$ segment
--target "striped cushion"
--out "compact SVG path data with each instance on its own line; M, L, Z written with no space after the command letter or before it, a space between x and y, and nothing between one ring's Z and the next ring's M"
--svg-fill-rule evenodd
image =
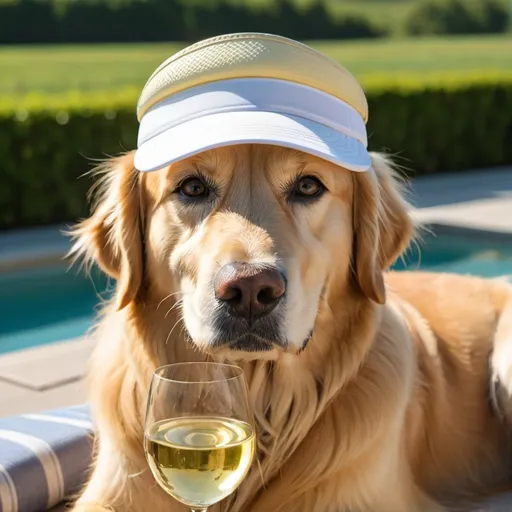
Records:
M88 406L82 405L35 414L29 414L4 418L0 418L0 512L40 512L49 509L77 490L84 480L91 461L93 427Z

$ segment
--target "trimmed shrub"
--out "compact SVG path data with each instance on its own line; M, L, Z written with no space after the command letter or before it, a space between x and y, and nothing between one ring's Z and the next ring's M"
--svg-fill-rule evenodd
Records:
M103 158L135 147L138 127L135 114L137 92L131 91L115 98L86 96L57 101L49 109L38 102L26 103L23 109L4 103L0 108L0 229L72 220L86 214L86 192L93 182L86 176L81 178L91 167L94 158ZM411 169L410 173L430 173L474 168L512 163L512 78L488 79L474 81L457 81L435 86L413 83L399 87L383 84L372 84L366 89L371 112L368 127L370 150L387 151L400 157L399 162Z
M411 35L469 34L496 33L502 33L507 30L509 23L509 12L503 2L498 0L427 0L412 11L405 23L405 32Z
M473 169L512 163L512 79L508 79L448 84L444 87L437 87L372 90L368 96L370 111L369 131L371 148L375 150L387 150L403 159L403 164L410 169L409 175Z

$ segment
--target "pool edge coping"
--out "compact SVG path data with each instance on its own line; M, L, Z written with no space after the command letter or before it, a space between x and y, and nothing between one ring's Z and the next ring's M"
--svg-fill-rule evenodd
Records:
M472 239L477 240L485 239L491 241L504 242L512 246L512 232L469 227L464 225L438 221L433 221L429 222L419 222L419 230L432 231L434 235L446 235L461 236Z
M66 256L71 247L71 239L63 234L69 227L69 222L51 225L28 228L22 228L15 230L0 231L0 248L6 248L0 251L0 273L30 268L39 265L66 265Z
M74 359L75 368L69 368L66 374L56 378L54 370L69 362L69 358L74 355L82 355L91 351L94 346L94 338L85 335L79 337L53 341L47 344L24 348L0 354L0 383L6 383L30 391L42 392L51 390L83 379L88 361ZM46 366L39 368L40 375L33 382L27 379L24 373L21 379L13 375L13 370L28 363L35 364L44 362Z

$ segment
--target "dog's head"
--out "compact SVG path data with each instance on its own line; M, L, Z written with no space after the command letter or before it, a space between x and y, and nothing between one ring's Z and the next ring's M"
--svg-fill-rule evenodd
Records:
M294 150L262 145L240 145L209 151L152 173L140 173L134 169L132 153L105 163L106 174L93 215L77 227L74 251L98 263L103 270L117 280L117 307L122 308L133 302L142 308L169 297L180 302L184 324L194 344L203 351L234 359L277 358L281 352L301 352L314 332L317 315L322 307L329 307L329 297L336 296L336 304L357 300L385 303L385 288L382 273L405 248L411 235L412 226L395 177L387 161L375 154L371 170L363 173L350 172L333 164Z

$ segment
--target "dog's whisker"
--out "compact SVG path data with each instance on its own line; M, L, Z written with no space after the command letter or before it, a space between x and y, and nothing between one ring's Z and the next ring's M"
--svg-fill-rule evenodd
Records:
M182 320L180 317L175 323L170 331L167 336L165 343L165 345L167 345L170 338L173 332L176 327Z
M176 292L171 293L165 297L159 302L157 306L156 310L157 312L163 302L177 295L182 295L184 294L180 291Z
M128 478L135 478L147 472L147 469L144 469L138 472L134 473L128 475Z
M175 310L178 310L182 308L183 306L183 300L179 300L173 304L168 310L165 315L164 318L167 318L169 314Z

